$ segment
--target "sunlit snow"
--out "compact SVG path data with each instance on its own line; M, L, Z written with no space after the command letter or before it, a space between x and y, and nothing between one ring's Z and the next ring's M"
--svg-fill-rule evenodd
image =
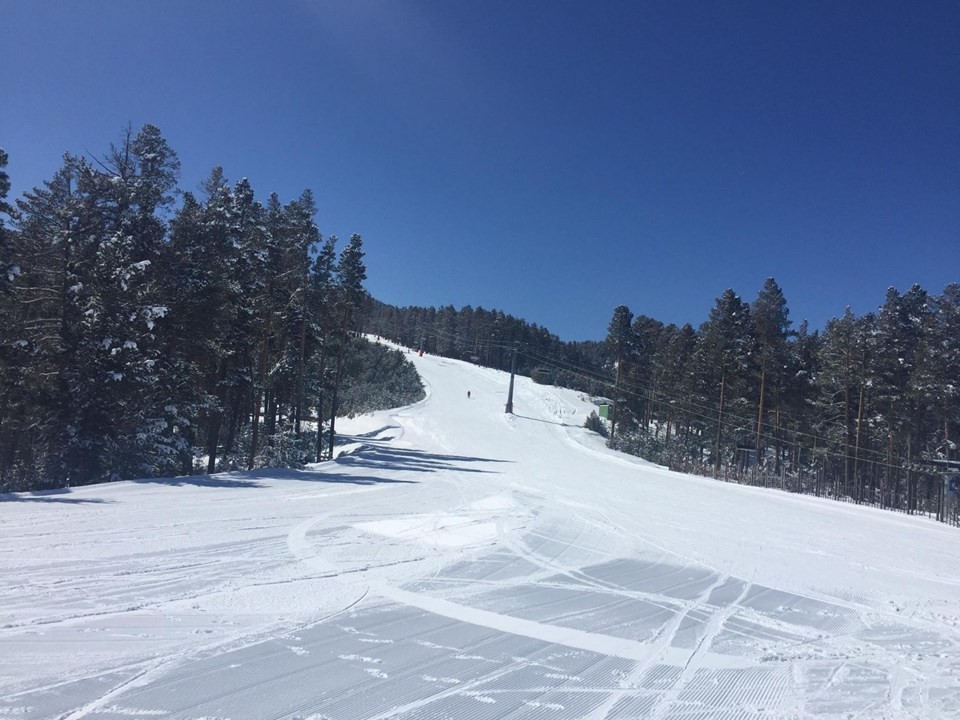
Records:
M272 470L93 486L58 492L0 497L0 718L289 718L310 719L505 718L676 718L705 720L770 718L957 718L960 706L960 532L925 519L677 474L610 451L581 425L594 406L579 393L517 381L513 415L504 414L508 376L454 360L409 355L428 385L428 399L414 406L338 422L345 435L338 460L302 470Z

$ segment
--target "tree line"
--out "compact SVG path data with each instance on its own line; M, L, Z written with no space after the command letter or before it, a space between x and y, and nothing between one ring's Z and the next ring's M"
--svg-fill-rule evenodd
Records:
M368 303L362 238L354 234L338 253L337 236L322 237L314 220L317 210L310 190L283 204L275 193L261 203L247 178L230 184L219 166L205 179L198 194L178 190L179 158L155 126L146 125L136 134L129 127L101 159L67 155L53 178L8 204L7 155L0 155L0 283L0 491L57 487L120 479L301 463L325 456L332 444L340 394L361 371L348 369L358 342L354 336ZM420 390L419 380L406 375L400 405ZM381 355L368 348L365 355L394 369Z
M671 326L642 315L634 318L627 306L616 307L607 332L608 359L618 368L612 391L615 402L610 444L680 470L904 511L926 513L945 520L944 475L958 468L956 446L960 425L960 285L950 284L941 295L932 295L916 284L904 293L890 287L880 308L858 317L850 310L828 322L823 332L811 332L805 322L793 331L784 294L771 277L750 304L732 290L724 291L700 328Z
M428 307L413 306L399 307L372 300L366 326L370 332L387 338L405 347L437 355L469 361L489 367L509 371L515 354L517 372L528 377L540 370L547 370L552 381L565 386L586 389L580 369L585 366L597 371L602 365L603 344L595 342L574 343L563 341L544 327L505 313L501 310L466 305L458 310L454 306Z
M396 307L374 302L369 321L371 330L412 348L508 370L515 352L517 372L609 399L612 412L609 425L591 424L608 432L610 446L686 472L946 518L944 475L960 468L956 446L960 432L960 285L952 284L935 296L917 285L902 293L891 287L881 307L858 317L849 309L819 332L802 323L794 330L783 292L773 278L767 280L751 304L730 289L721 294L701 327L669 325L621 306L615 308L604 342L564 342L544 328L499 311L470 307Z

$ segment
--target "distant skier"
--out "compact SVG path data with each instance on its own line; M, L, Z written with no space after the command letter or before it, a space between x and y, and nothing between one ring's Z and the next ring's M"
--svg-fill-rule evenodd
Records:
M471 395L471 393L468 389L467 394L467 398L470 399Z

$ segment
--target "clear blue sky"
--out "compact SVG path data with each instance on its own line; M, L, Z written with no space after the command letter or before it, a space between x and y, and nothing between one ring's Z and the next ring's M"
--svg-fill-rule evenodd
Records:
M371 294L392 304L497 307L572 340L602 338L616 304L667 322L699 324L727 286L751 301L769 275L783 287L793 318L820 327L850 304L858 314L878 307L889 285L904 290L916 281L935 294L960 278L960 4L956 0L688 2L680 0L611 2L498 0L184 1L0 0L0 146L8 150L14 197L54 174L63 152L101 154L126 125L157 124L182 160L181 187L194 190L213 165L222 164L231 181L247 175L262 200L273 190L289 201L309 186L319 200L318 224L323 234L364 235Z

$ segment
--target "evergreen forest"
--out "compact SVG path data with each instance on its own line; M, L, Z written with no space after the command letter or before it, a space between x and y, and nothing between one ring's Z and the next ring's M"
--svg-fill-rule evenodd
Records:
M213 169L198 194L178 190L179 159L157 128L146 124L138 133L128 128L101 158L66 155L54 177L10 204L6 154L0 151L0 403L0 492L44 489L122 479L178 475L269 466L296 466L328 456L335 438L335 416L409 403L424 396L418 376L399 353L361 340L356 333L368 302L363 242L357 234L339 248L337 236L322 237L315 222L316 207L310 190L285 204L274 193L259 201L248 179L229 183L220 167Z

